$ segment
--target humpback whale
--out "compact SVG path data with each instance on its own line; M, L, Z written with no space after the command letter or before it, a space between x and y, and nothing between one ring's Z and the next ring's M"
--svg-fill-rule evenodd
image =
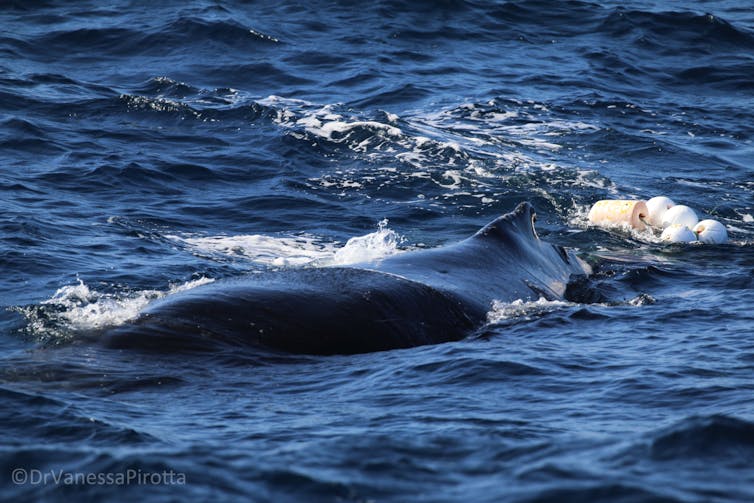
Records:
M534 228L535 214L531 205L524 201L512 211L496 219L465 240L443 247L404 252L372 262L346 266L293 269L246 275L240 278L220 280L168 296L153 303L132 322L110 329L101 338L108 347L165 351L210 349L218 345L253 346L291 353L328 355L362 353L440 343L462 339L484 324L493 301L512 301L518 299L563 299L570 280L590 274L589 266L570 251L540 240Z

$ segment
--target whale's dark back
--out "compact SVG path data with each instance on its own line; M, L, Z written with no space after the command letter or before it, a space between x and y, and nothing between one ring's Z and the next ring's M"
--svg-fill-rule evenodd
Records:
M529 203L522 203L513 211L488 224L473 236L459 243L441 248L402 253L376 262L352 266L299 269L251 275L236 279L220 281L170 296L154 303L134 322L109 330L103 339L111 347L134 347L165 351L210 349L223 344L260 346L294 353L317 354L349 354L417 346L461 339L483 323L493 300L508 301L544 297L561 298L571 275L586 273L579 260L564 250L539 240L533 226L533 211Z
M213 283L162 300L146 311L135 323L118 327L107 334L108 344L113 347L137 347L170 351L178 349L208 349L219 344L242 345L257 345L293 353L312 354L352 354L416 346L461 339L480 321L485 312L469 309L459 299L421 283L369 270L343 267L337 268L304 269L262 274L240 279Z

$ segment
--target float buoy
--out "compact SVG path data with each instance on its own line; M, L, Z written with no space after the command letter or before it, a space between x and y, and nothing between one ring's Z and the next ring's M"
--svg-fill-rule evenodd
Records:
M697 235L697 239L703 243L708 244L722 244L727 243L728 239L727 230L723 224L718 221L711 219L706 219L696 224L693 229L693 232Z
M588 217L591 224L599 226L611 226L628 225L632 228L641 231L646 228L645 219L650 215L645 201L621 200L602 200L595 203L590 210Z
M707 244L722 244L728 242L728 235L726 227L718 221L711 219L699 220L695 211L690 207L683 205L676 205L670 198L663 196L656 196L647 201L637 200L599 200L591 208L588 215L589 223L596 226L605 227L611 227L628 226L638 231L643 231L648 228L655 234L661 230L661 241L675 243L686 243L699 242Z
M667 228L675 224L683 225L691 229L697 224L699 220L694 210L687 206L683 205L676 205L667 210L662 217L662 228Z
M663 196L658 196L649 199L646 203L649 213L647 221L651 226L660 228L662 225L662 219L667 210L675 206L675 203L670 198Z
M664 230L661 236L661 240L673 243L690 243L697 240L697 235L686 226L681 224L672 224Z

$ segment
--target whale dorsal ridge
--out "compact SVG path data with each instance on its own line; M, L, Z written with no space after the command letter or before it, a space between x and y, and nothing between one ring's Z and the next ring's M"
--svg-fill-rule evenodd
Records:
M522 202L512 211L499 217L482 228L472 237L476 239L502 239L514 237L524 237L537 240L538 237L534 228L534 222L536 218L536 214L532 205L528 202Z

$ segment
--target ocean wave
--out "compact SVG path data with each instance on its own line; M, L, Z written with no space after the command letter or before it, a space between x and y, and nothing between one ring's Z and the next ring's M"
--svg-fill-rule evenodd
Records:
M135 445L143 445L157 440L153 436L116 423L112 424L103 419L95 418L78 407L67 402L29 391L10 389L5 385L0 388L0 397L2 401L0 412L4 418L3 426L8 436L3 454L11 450L20 455L19 451L29 453L25 459L32 463L39 462L44 465L50 461L49 439L54 438L60 443L75 442L83 436L93 442L108 445L116 444L122 442ZM37 448L42 452L34 453ZM14 413L8 414L11 409Z
M668 426L647 432L612 457L614 462L627 463L675 463L692 467L699 466L708 466L707 463L713 463L728 467L745 467L754 453L754 424L746 419L728 415L715 414L711 415L692 415L679 420Z
M702 85L720 91L733 91L738 92L751 91L754 87L754 81L749 77L754 71L754 63L747 62L735 64L726 63L724 64L686 67L677 69L674 73L672 82L684 85Z
M235 50L251 50L265 44L275 44L279 42L277 38L249 27L244 26L233 20L206 20L189 16L183 16L167 24L161 25L148 24L140 27L126 27L115 25L97 27L79 26L75 22L71 28L47 32L34 36L28 35L24 38L5 39L6 43L11 42L39 58L44 60L59 54L66 54L75 49L88 54L108 54L114 56L128 56L134 54L163 56L167 53L183 53L188 48L208 41Z
M531 364L515 361L476 357L472 358L455 357L448 360L436 360L431 362L423 363L402 371L426 375L435 382L450 384L456 383L475 384L481 384L487 382L498 382L506 377L533 376L547 375L546 371Z
M743 28L737 28L724 19L708 13L702 14L686 11L655 12L618 8L611 11L602 23L601 30L612 35L626 38L632 35L635 43L646 45L651 44L652 48L662 53L675 55L686 52L710 54L715 53L707 48L718 47L736 48L754 47L754 35Z

